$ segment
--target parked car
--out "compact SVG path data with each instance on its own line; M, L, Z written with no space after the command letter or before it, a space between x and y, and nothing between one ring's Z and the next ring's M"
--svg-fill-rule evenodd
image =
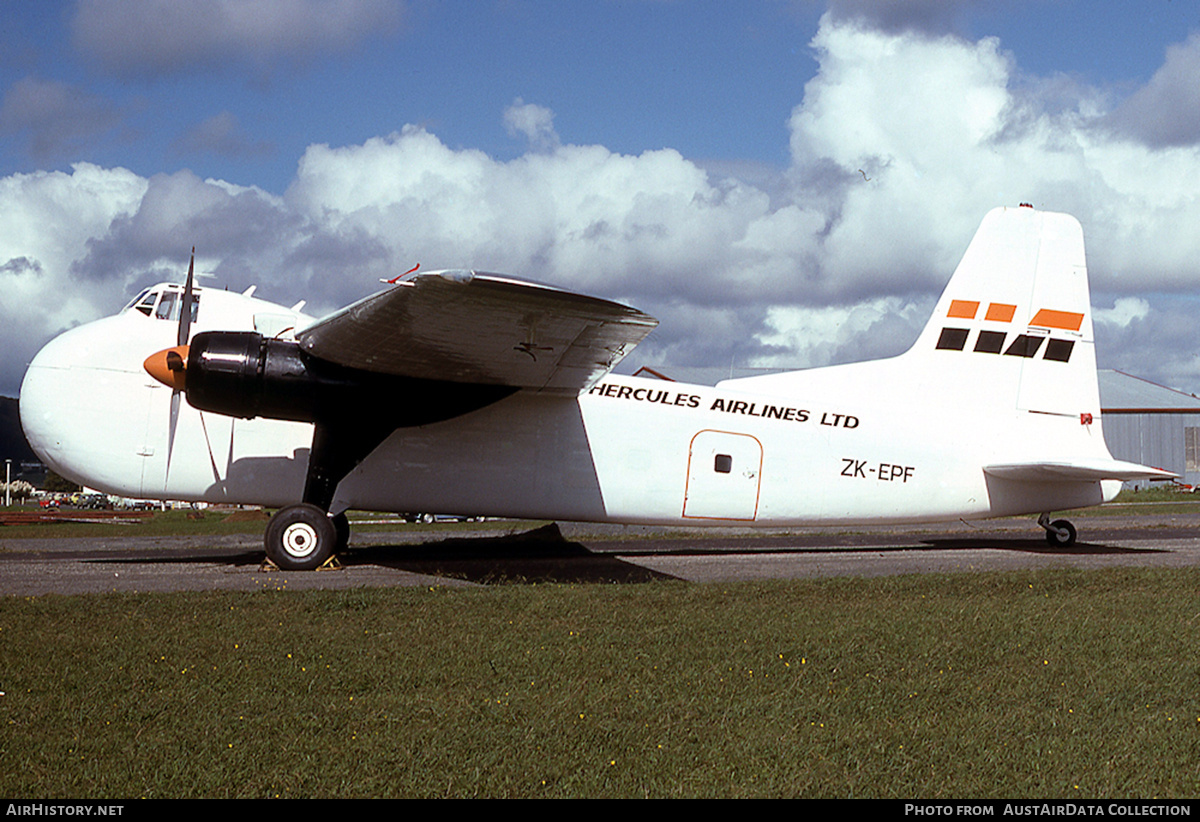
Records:
M462 522L483 521L484 517L476 517L464 515L450 514L414 513L401 514L405 522L414 523L418 522L426 524L452 522Z

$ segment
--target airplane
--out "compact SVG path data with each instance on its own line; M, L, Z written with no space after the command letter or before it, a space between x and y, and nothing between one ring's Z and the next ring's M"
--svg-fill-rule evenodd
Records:
M407 273L356 303L320 319L244 294L194 286L192 266L183 285L164 283L145 290L116 315L71 329L45 345L30 364L20 392L20 416L31 446L54 472L87 486L127 497L251 504L277 508L264 532L265 555L282 570L309 570L332 564L350 539L346 510L455 512L498 517L680 526L780 526L934 522L1035 514L1051 545L1072 546L1078 531L1051 513L1111 501L1125 480L1173 478L1168 471L1113 459L1103 437L1082 227L1075 218L1026 206L996 208L986 215L921 334L906 353L886 359L726 380L711 386L613 374L612 368L657 326L656 319L622 304L499 275L459 270Z

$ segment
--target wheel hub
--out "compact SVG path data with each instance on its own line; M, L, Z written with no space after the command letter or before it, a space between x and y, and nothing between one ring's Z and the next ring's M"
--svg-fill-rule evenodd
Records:
M284 531L282 537L282 544L285 551L290 555L297 558L303 558L309 556L318 546L318 537L314 528L307 523L299 522L289 525Z

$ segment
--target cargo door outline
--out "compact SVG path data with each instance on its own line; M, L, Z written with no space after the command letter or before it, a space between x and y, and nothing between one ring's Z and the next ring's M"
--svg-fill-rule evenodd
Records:
M686 518L718 519L736 521L752 521L756 518L760 492L763 451L762 443L755 436L711 429L705 429L694 435L689 446L688 465L682 516Z

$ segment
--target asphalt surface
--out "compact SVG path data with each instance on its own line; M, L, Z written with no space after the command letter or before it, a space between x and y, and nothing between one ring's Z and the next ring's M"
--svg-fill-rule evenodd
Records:
M456 586L545 582L632 583L663 579L705 582L1066 567L1097 568L1118 566L1179 567L1200 565L1200 514L1152 516L1075 516L1080 542L1068 549L1050 547L1032 518L932 526L792 529L758 532L747 529L670 529L564 523L537 528L517 523L501 530L453 531L359 529L336 570L284 572L265 567L259 534L213 537L155 537L6 539L0 531L0 596L201 590L326 589L384 586Z

